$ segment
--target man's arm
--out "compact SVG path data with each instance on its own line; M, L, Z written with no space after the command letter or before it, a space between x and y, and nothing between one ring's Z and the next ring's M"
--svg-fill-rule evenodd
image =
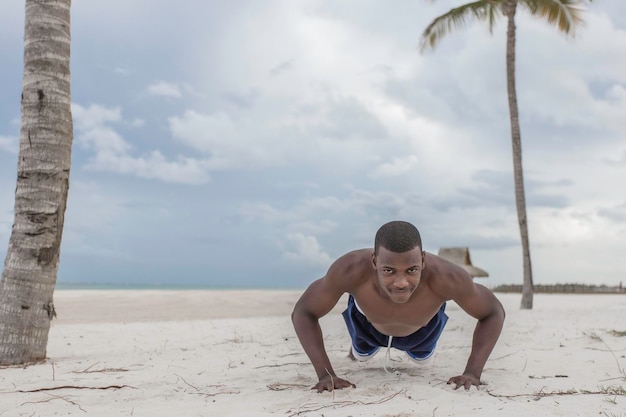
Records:
M478 320L473 336L471 352L463 374L450 378L448 384L456 384L455 390L462 386L468 389L473 385L477 386L481 384L480 378L485 365L501 333L505 316L504 310L500 302L490 290L483 286L474 283L472 278L461 268L456 265L448 265L446 279L438 281L438 291L447 299L452 299L467 313Z
M294 327L301 344L312 363L318 377L320 379L328 374L335 376L333 369L324 347L322 331L318 320L329 312L336 304L339 298L334 294L326 289L325 278L321 278L312 283L303 294L295 306L291 316Z
M463 375L451 378L448 383L456 383L455 389L464 386L467 390L472 385L481 385L480 378L485 365L500 335L502 329L505 316L504 310L501 304L490 290L478 284L473 284L473 291L469 294L465 294L455 301L469 314L478 319L478 320L473 336L471 352L465 369Z
M321 392L325 390L331 391L335 388L339 389L354 385L347 381L337 377L333 369L325 349L321 327L318 320L328 313L337 303L340 298L347 289L342 287L341 282L345 282L348 277L341 277L346 271L341 268L342 261L337 261L329 270L326 276L315 281L306 289L296 304L291 316L296 333L305 352L311 361L319 380L314 388Z

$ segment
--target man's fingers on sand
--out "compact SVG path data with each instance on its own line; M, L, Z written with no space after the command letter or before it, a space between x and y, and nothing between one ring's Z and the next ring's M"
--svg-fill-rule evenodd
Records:
M453 384L453 383L457 385L457 389L458 387L457 378L453 377L454 378L450 378L447 382L448 385Z
M332 391L332 388L330 388L321 384L316 384L315 386L311 387L311 390L315 390L319 393L321 393L326 390L331 391Z
M349 387L356 388L356 385L347 381L345 381L335 386L334 385L316 384L315 386L311 387L311 390L315 390L319 393L326 391L332 392L335 389L341 389Z
M456 377L453 377L448 380L447 384L453 384L455 385L454 389L456 390L464 386L465 390L469 390L473 384L478 390L480 385L484 384L480 381L474 382L476 381L464 379Z

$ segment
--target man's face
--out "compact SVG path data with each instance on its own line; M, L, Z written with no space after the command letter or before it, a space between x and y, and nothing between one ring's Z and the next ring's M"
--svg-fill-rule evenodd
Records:
M403 253L395 253L381 246L378 250L378 254L372 254L372 264L377 273L378 284L383 292L395 303L403 303L407 302L419 284L424 266L424 258L422 250L418 247Z

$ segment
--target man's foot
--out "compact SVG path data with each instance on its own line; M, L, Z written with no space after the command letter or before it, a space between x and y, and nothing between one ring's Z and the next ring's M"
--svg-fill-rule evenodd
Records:
M357 351L354 350L354 348L351 348L348 353L348 356L351 360L359 362L363 362L368 361L375 356L375 355L380 349L380 347L376 347L376 348L372 350L369 354L361 354Z
M415 357L408 352L405 352L410 361L420 366L429 367L433 365L435 359L436 353L433 351L428 357L423 359L419 359Z

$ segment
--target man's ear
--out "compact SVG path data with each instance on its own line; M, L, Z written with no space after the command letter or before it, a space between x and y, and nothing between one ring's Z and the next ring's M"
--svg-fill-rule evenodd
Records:
M371 261L373 269L376 269L376 256L375 252L372 252L371 259Z
M422 251L422 270L425 267L426 263L425 261L426 257L426 252L424 251Z

